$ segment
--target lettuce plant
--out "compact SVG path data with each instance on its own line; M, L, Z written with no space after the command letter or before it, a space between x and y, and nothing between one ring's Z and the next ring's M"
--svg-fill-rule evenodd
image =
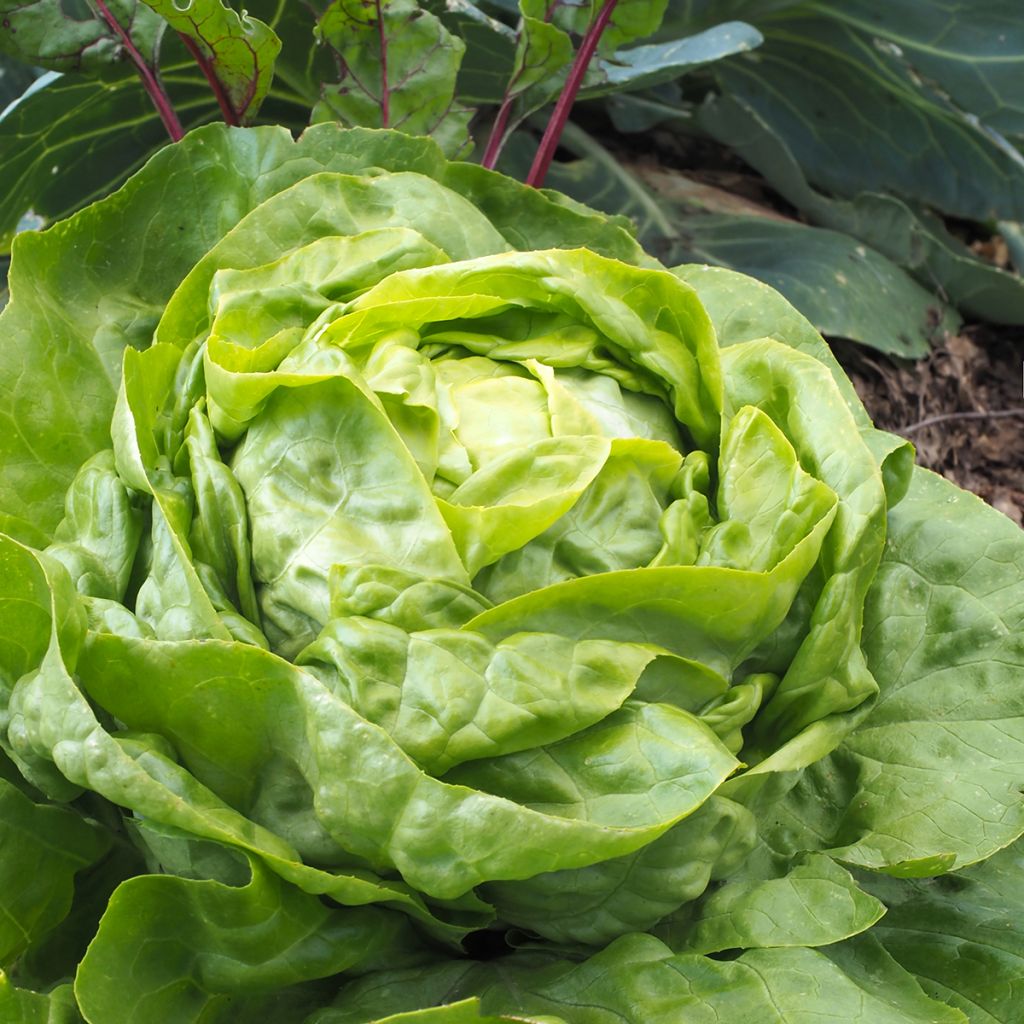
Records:
M987 992L935 983L906 940L916 899L932 921L948 906L922 880L987 859L1024 833L1020 691L1023 540L1010 521L912 464L907 445L873 428L820 337L772 290L726 270L658 266L619 223L476 166L447 162L429 140L321 125L294 142L282 129L203 128L159 155L115 195L15 244L10 304L0 319L0 565L0 850L3 1019L132 1022L582 1021L961 1021ZM982 909L985 883L1020 897L1020 865L1008 850L985 880L951 875Z

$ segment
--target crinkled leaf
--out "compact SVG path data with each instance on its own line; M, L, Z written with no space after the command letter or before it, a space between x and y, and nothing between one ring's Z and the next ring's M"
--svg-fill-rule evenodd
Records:
M555 942L600 946L629 932L649 929L684 903L702 894L711 879L728 873L754 844L755 819L744 807L718 796L712 796L700 809L653 842L632 854L575 870L539 874L525 881L489 883L482 891L504 920L525 927Z
M417 763L436 776L463 762L525 750L565 738L610 714L631 695L644 671L661 653L655 648L593 641L574 643L556 635L522 633L496 645L469 631L435 629L409 634L396 627L358 619L332 619L315 643L302 653L301 663L320 662L336 669L352 706L365 718L381 726Z
M516 756L473 763L468 786L437 781L422 773L383 730L366 722L311 675L259 649L241 644L165 644L99 636L90 646L82 670L93 698L138 729L158 728L173 739L196 775L234 804L249 807L274 797L260 792L277 781L260 771L267 743L297 766L305 766L310 811L333 840L369 862L396 867L416 888L442 898L457 897L484 879L526 876L544 870L581 865L636 849L697 808L736 766L711 732L684 713L658 704L620 713L595 727L551 747L530 776L506 780L506 768ZM211 725L229 711L247 693L246 733L236 732L230 745ZM593 752L603 745L611 764L594 763ZM571 780L572 794L560 805L562 778ZM149 683L143 690L131 685L141 671ZM487 787L499 796L479 791L484 773Z
M174 836L202 839L260 857L276 874L313 896L328 895L341 904L393 903L423 922L432 933L449 942L465 933L464 920L476 926L488 919L488 908L482 903L456 909L454 922L441 921L402 883L383 882L367 870L326 871L302 864L297 850L286 840L235 811L167 756L167 742L155 737L113 737L103 729L69 672L65 660L77 661L85 622L64 569L10 540L0 537L0 556L13 570L7 578L18 597L14 613L33 626L33 645L27 651L39 668L24 674L11 694L7 713L9 743L23 773L49 788L59 779L76 796L78 783L118 805L132 809L150 827ZM318 857L337 858L338 846L304 817L301 806L309 791L305 784L286 786L280 778L275 792L288 809L286 836L315 849ZM275 798L271 798L260 814L277 825ZM25 658L25 649L13 648L14 658ZM49 634L48 644L40 651L41 634ZM127 643L122 638L108 637L110 645ZM47 713L57 707L61 714Z
M1019 789L1024 739L1018 678L1023 655L1018 626L1024 543L1016 526L977 499L919 468L906 498L892 514L886 552L866 606L864 648L881 690L875 709L833 756L811 767L786 798L766 839L778 858L799 849L829 847L831 855L845 863L901 876L930 876L986 858L1024 833L1024 808ZM970 518L970 532L949 527Z
M474 166L446 164L437 148L424 140L354 131L343 134L328 125L309 130L297 144L284 129L262 128L243 135L212 128L191 135L185 145L164 148L150 165L162 188L154 192L144 181L132 181L99 207L44 234L22 233L16 246L19 262L9 280L13 298L0 320L6 343L0 358L0 451L9 485L0 496L0 520L4 529L43 547L63 513L63 495L82 461L109 444L109 427L124 346L146 346L171 294L208 249L254 207L317 167L359 173L369 166L415 169L449 185L452 202L460 192L482 211L509 243L516 246L586 245L622 259L643 260L641 250L625 232L592 213L564 207L533 190ZM196 195L197 181L214 174L217 202ZM202 322L211 270L189 314ZM75 245L88 245L94 258L86 263L73 257ZM271 228L276 235L288 229L288 214L282 213ZM457 236L459 221L453 217L444 229ZM421 222L447 220L424 211ZM473 213L465 202L458 204L460 214Z

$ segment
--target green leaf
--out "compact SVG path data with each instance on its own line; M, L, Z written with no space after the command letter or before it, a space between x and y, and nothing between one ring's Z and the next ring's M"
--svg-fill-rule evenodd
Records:
M52 76L41 77L33 88L0 118L0 245L7 250L23 216L29 215L45 225L106 194L167 141L167 135L139 82L132 76L122 76L112 81ZM198 75L178 92L182 100L180 112L191 125L211 112L208 89Z
M465 44L449 32L438 18L422 9L415 0L334 0L319 20L317 37L333 51L342 78L338 84L326 84L312 117L314 123L334 118L346 125L391 128L414 135L434 136L447 154L460 154L469 147L468 122L472 112L455 102L455 84Z
M460 583L470 582L448 528L415 462L382 411L351 381L341 375L303 388L282 389L269 401L265 413L249 431L234 460L234 472L246 497L251 524L254 572L262 582L261 605L272 642L292 656L313 641L329 615L328 575L333 564L382 564ZM307 455L317 450L322 469L311 479Z
M26 90L41 75L41 70L27 65L0 54L0 111L5 110L8 105L23 95Z
M460 68L457 84L457 93L462 100L472 103L500 103L512 71L517 42L516 28L494 17L470 0L452 0L452 2L430 4L432 10L450 30L465 42L466 48ZM518 13L518 5L513 5L509 13Z
M27 63L57 71L96 73L115 67L125 59L122 38L97 10L85 3L68 3L61 0L0 0L0 51ZM164 29L165 22L138 0L109 0L107 6L112 16L130 36L134 46L147 61L152 61Z
M1024 999L1024 931L1020 907L1024 890L1024 845L1019 842L984 862L962 871L928 880L898 880L876 875L862 875L862 885L888 905L886 917L871 933L904 968L915 975L926 993L960 1008L974 1024L1014 1024Z
M886 909L877 899L859 889L852 876L828 857L818 854L810 854L797 860L785 876L777 879L729 882L704 898L688 913L684 912L678 925L670 919L657 928L657 934L677 951L709 953L736 948L741 949L828 945L864 931L881 919Z
M245 13L240 14L221 0L143 0L147 5L160 15L195 48L196 56L215 89L222 90L233 121L246 125L253 120L270 88L276 59L281 47L280 39L269 26Z
M385 1011L393 1013L478 995L485 1013L561 1014L576 1024L642 1024L684 1016L695 1024L715 1024L722 1021L785 1021L792 1024L966 1024L967 1019L960 1011L927 997L911 975L901 969L877 943L857 939L859 960L831 958L822 952L801 948L752 950L733 961L713 960L692 954L673 954L653 936L638 934L620 939L581 964L538 954L524 954L474 965L456 962L414 972L384 972L344 987L335 1007L314 1015L308 1024L361 1024Z
M745 103L785 142L811 182L827 191L850 197L862 191L886 191L933 206L948 214L981 220L1024 218L1024 158L1013 146L987 129L973 110L964 113L922 82L919 68L901 52L906 32L899 22L911 19L933 39L952 29L946 39L976 39L974 25L965 34L953 26L924 21L903 2L898 6L893 45L878 31L863 32L829 10L826 17L812 6L756 23L766 38L753 60L741 58L717 64L714 71L721 90ZM963 54L970 66L963 74L975 75L974 60ZM935 165L947 168L947 174L934 175ZM991 67L1003 62L998 58L982 66ZM869 5L856 4L860 15ZM881 18L881 5L872 5Z
M549 438L509 451L475 472L438 505L471 577L509 552L517 550L539 535L569 511L602 470L611 451L611 444L605 437L571 436Z
M566 1024L562 1019L547 1016L541 1017L523 1017L517 1013L513 1016L482 1014L479 999L472 997L455 1003L393 1015L369 1023L372 1024L507 1024Z
M949 232L939 218L922 209L914 210L895 196L865 192L849 200L830 198L810 187L803 172L786 145L750 108L734 96L707 99L697 114L703 128L742 155L787 200L818 225L855 236L913 274L925 288L940 288L950 302L964 311L999 323L1024 323L1024 283L1021 278L980 258Z
M610 19L598 42L598 53L608 54L622 45L654 34L660 26L668 0L619 0L611 14ZM578 3L571 0L556 0L549 2L542 0L521 0L520 9L525 16L551 22L563 31L582 37L595 24L607 0L584 0Z
M581 99L603 95L613 91L645 88L674 80L690 71L721 59L754 49L762 43L762 36L755 27L740 21L720 24L691 36L619 50L604 59L597 61L580 92Z
M543 85L547 86L542 95L550 96L560 72L566 71L572 60L573 52L572 42L567 34L550 22L524 15L520 23L513 66L506 92L507 96L514 98L534 87ZM542 100L538 99L534 107L542 105Z
M462 195L484 215L477 216L466 202L457 203L458 217L440 217L413 203L419 223L433 222L445 237L458 237L462 230L459 218L490 219L497 247L589 246L607 255L637 261L646 259L631 236L594 213L568 207L506 178L469 165L449 165L429 142L396 135L338 131L333 125L310 129L297 144L284 129L265 128L238 135L213 126L156 155L149 173L163 183L157 192L136 179L96 208L44 234L22 233L15 247L19 261L9 281L13 298L0 320L5 343L0 360L0 452L8 484L0 495L0 522L7 531L43 547L63 514L63 497L78 467L92 454L109 446L109 429L123 350L128 344L145 348L172 292L209 249L257 205L319 167L361 174L367 167L415 169L447 185L450 202ZM209 283L216 267L209 267L197 300L184 305L202 325ZM196 196L196 182L211 174L218 202ZM96 258L85 264L73 255L76 245L89 245ZM37 394L47 394L45 408L30 400ZM325 221L320 234L339 230ZM257 265L281 254L276 251L257 260ZM282 215L277 231L289 223Z
M888 51L929 82L936 82L955 108L977 118L985 126L1006 135L1024 136L1024 103L1016 86L1024 69L1024 33L1013 0L987 0L980 4L965 5L955 0L933 0L925 10L911 0L883 4L876 0L853 0L840 6L813 2L809 6L818 13L889 44Z
M261 772L267 736L275 749L308 771L306 800L321 827L346 849L369 862L396 867L417 888L441 899L455 898L483 880L523 876L592 862L639 848L698 807L736 765L712 733L684 712L656 704L623 712L592 728L547 749L518 792L504 774L513 756L471 765L474 789L424 776L383 730L369 724L309 674L253 646L216 642L167 644L97 636L80 668L92 696L129 725L173 737L187 764L216 791L245 807L273 801L274 774ZM244 694L248 694L247 728L226 744L217 723ZM563 806L550 802L562 776L571 780L576 794ZM593 752L603 744L611 765L594 763ZM490 786L507 795L481 793L478 786L485 775ZM142 672L149 682L143 691L130 685Z
M215 881L144 875L126 881L114 893L75 978L75 994L89 1022L120 1021L131 1024L155 1021L237 1021L237 1003L255 991L277 989L378 961L386 963L402 958L411 943L404 918L373 908L328 909L319 900L288 885L253 861L251 882L237 889ZM131 963L130 971L111 971L112 964Z
M7 1024L84 1024L70 984L61 985L46 994L15 987L0 970L0 1013Z
M37 991L47 991L65 979L72 978L89 944L94 938L101 918L115 889L123 881L146 870L145 864L139 852L130 844L116 840L109 854L76 876L73 901L67 915L53 928L21 955L17 963L16 978L19 984ZM113 817L100 799L92 798L91 802L93 809L100 808L109 822Z
M905 439L875 429L852 384L819 334L777 291L756 280L726 269L701 265L686 265L674 268L675 273L694 287L712 318L721 346L726 347L762 337L769 337L811 356L826 367L869 448L874 452L881 467L888 505L891 510L903 498L910 483L913 464L913 449Z
M907 496L892 514L886 552L866 605L864 650L882 690L874 709L833 756L809 768L780 807L780 818L767 838L777 855L788 856L800 848L823 848L846 864L908 877L930 876L989 857L1024 833L1024 812L1019 779L1024 756L1020 693L1016 681L1024 659L1018 627L1024 543L1016 526L974 497L919 468ZM970 530L949 527L970 520Z
M661 654L656 648L594 641L571 642L553 634L522 633L496 645L469 631L436 629L409 634L397 627L358 619L333 619L299 660L305 666L316 660L336 669L352 706L365 718L382 727L420 765L436 776L462 762L514 752L561 740L606 717L632 694L644 670Z
M710 880L729 873L754 844L756 824L750 812L735 802L713 795L697 811L638 852L579 869L540 874L519 882L492 882L481 889L502 919L528 929L556 943L580 943L599 947L625 934L646 930L704 891Z
M885 256L850 237L838 232L769 217L709 213L683 221L680 227L681 243L674 251L673 258L728 267L760 279L778 290L811 320L822 334L850 339L899 357L916 358L928 354L932 340L956 329L960 322L955 313Z
M28 655L38 668L24 671L12 692L3 694L8 741L21 772L47 789L63 783L65 799L79 795L81 784L119 806L130 808L150 829L179 838L201 839L259 857L278 875L313 896L327 895L340 903L354 906L382 902L396 905L421 921L428 932L449 944L490 919L489 908L478 901L455 909L454 921L441 920L426 908L421 898L399 882L384 882L368 871L322 870L303 864L291 843L232 809L167 756L167 742L159 737L110 736L102 727L69 671L65 659L77 665L85 627L84 617L64 568L0 535L0 560L11 570L4 577L16 598L0 605L15 621L31 624L32 646L0 648L17 669ZM317 857L337 861L338 848L323 831L303 818L302 803L310 791L301 784L288 786L287 778L275 780L275 791L260 814L276 825L275 801L280 798L287 809L285 835L293 836ZM61 714L46 715L42 709L60 707ZM105 641L114 645L128 641L112 636ZM42 634L48 633L48 645L39 650Z
M8 965L66 916L71 906L74 876L100 858L107 850L110 840L104 831L90 824L70 809L34 803L9 783L0 780L0 847L4 852L0 865L0 963Z

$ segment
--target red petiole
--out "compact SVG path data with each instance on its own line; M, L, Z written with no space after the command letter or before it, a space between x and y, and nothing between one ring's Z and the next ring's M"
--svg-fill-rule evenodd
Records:
M525 183L538 188L542 186L565 126L569 114L601 37L609 22L617 0L606 0L604 6L586 34L575 58L564 88L551 115Z
M182 127L169 96L160 82L155 72L144 59L127 32L112 13L104 0L95 0L96 7L102 17L119 38L129 57L136 66L144 87L151 99L172 141L179 141L184 135Z

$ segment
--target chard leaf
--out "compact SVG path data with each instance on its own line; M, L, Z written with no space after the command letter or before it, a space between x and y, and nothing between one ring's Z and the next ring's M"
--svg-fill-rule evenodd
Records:
M340 73L340 82L323 85L321 99L313 111L313 123L335 119L348 126L393 128L411 135L432 135L446 153L457 156L469 148L468 121L473 112L455 102L455 82L466 44L449 32L438 18L421 8L416 0L334 0L321 17L317 29L318 38L331 49Z
M183 4L176 0L145 0L146 4L184 37L221 100L225 115L232 124L247 124L253 120L270 88L276 59L281 47L280 39L269 26L245 13L239 13L221 0L188 0Z
M515 98L536 86L546 86L535 103L533 109L543 104L556 88L560 73L566 71L572 59L573 53L572 41L566 33L550 22L524 14L520 23L513 66L505 96Z
M95 73L114 68L124 60L124 49L121 36L92 6L84 3L69 4L60 0L0 0L0 50L26 63L56 71ZM106 5L113 17L131 37L132 43L148 63L152 61L165 25L164 21L138 0L108 0Z
M660 26L668 0L619 0L599 41L599 53L608 54L624 44L654 34ZM524 16L550 22L565 32L580 36L584 35L594 26L607 0L552 0L520 0L520 8Z

